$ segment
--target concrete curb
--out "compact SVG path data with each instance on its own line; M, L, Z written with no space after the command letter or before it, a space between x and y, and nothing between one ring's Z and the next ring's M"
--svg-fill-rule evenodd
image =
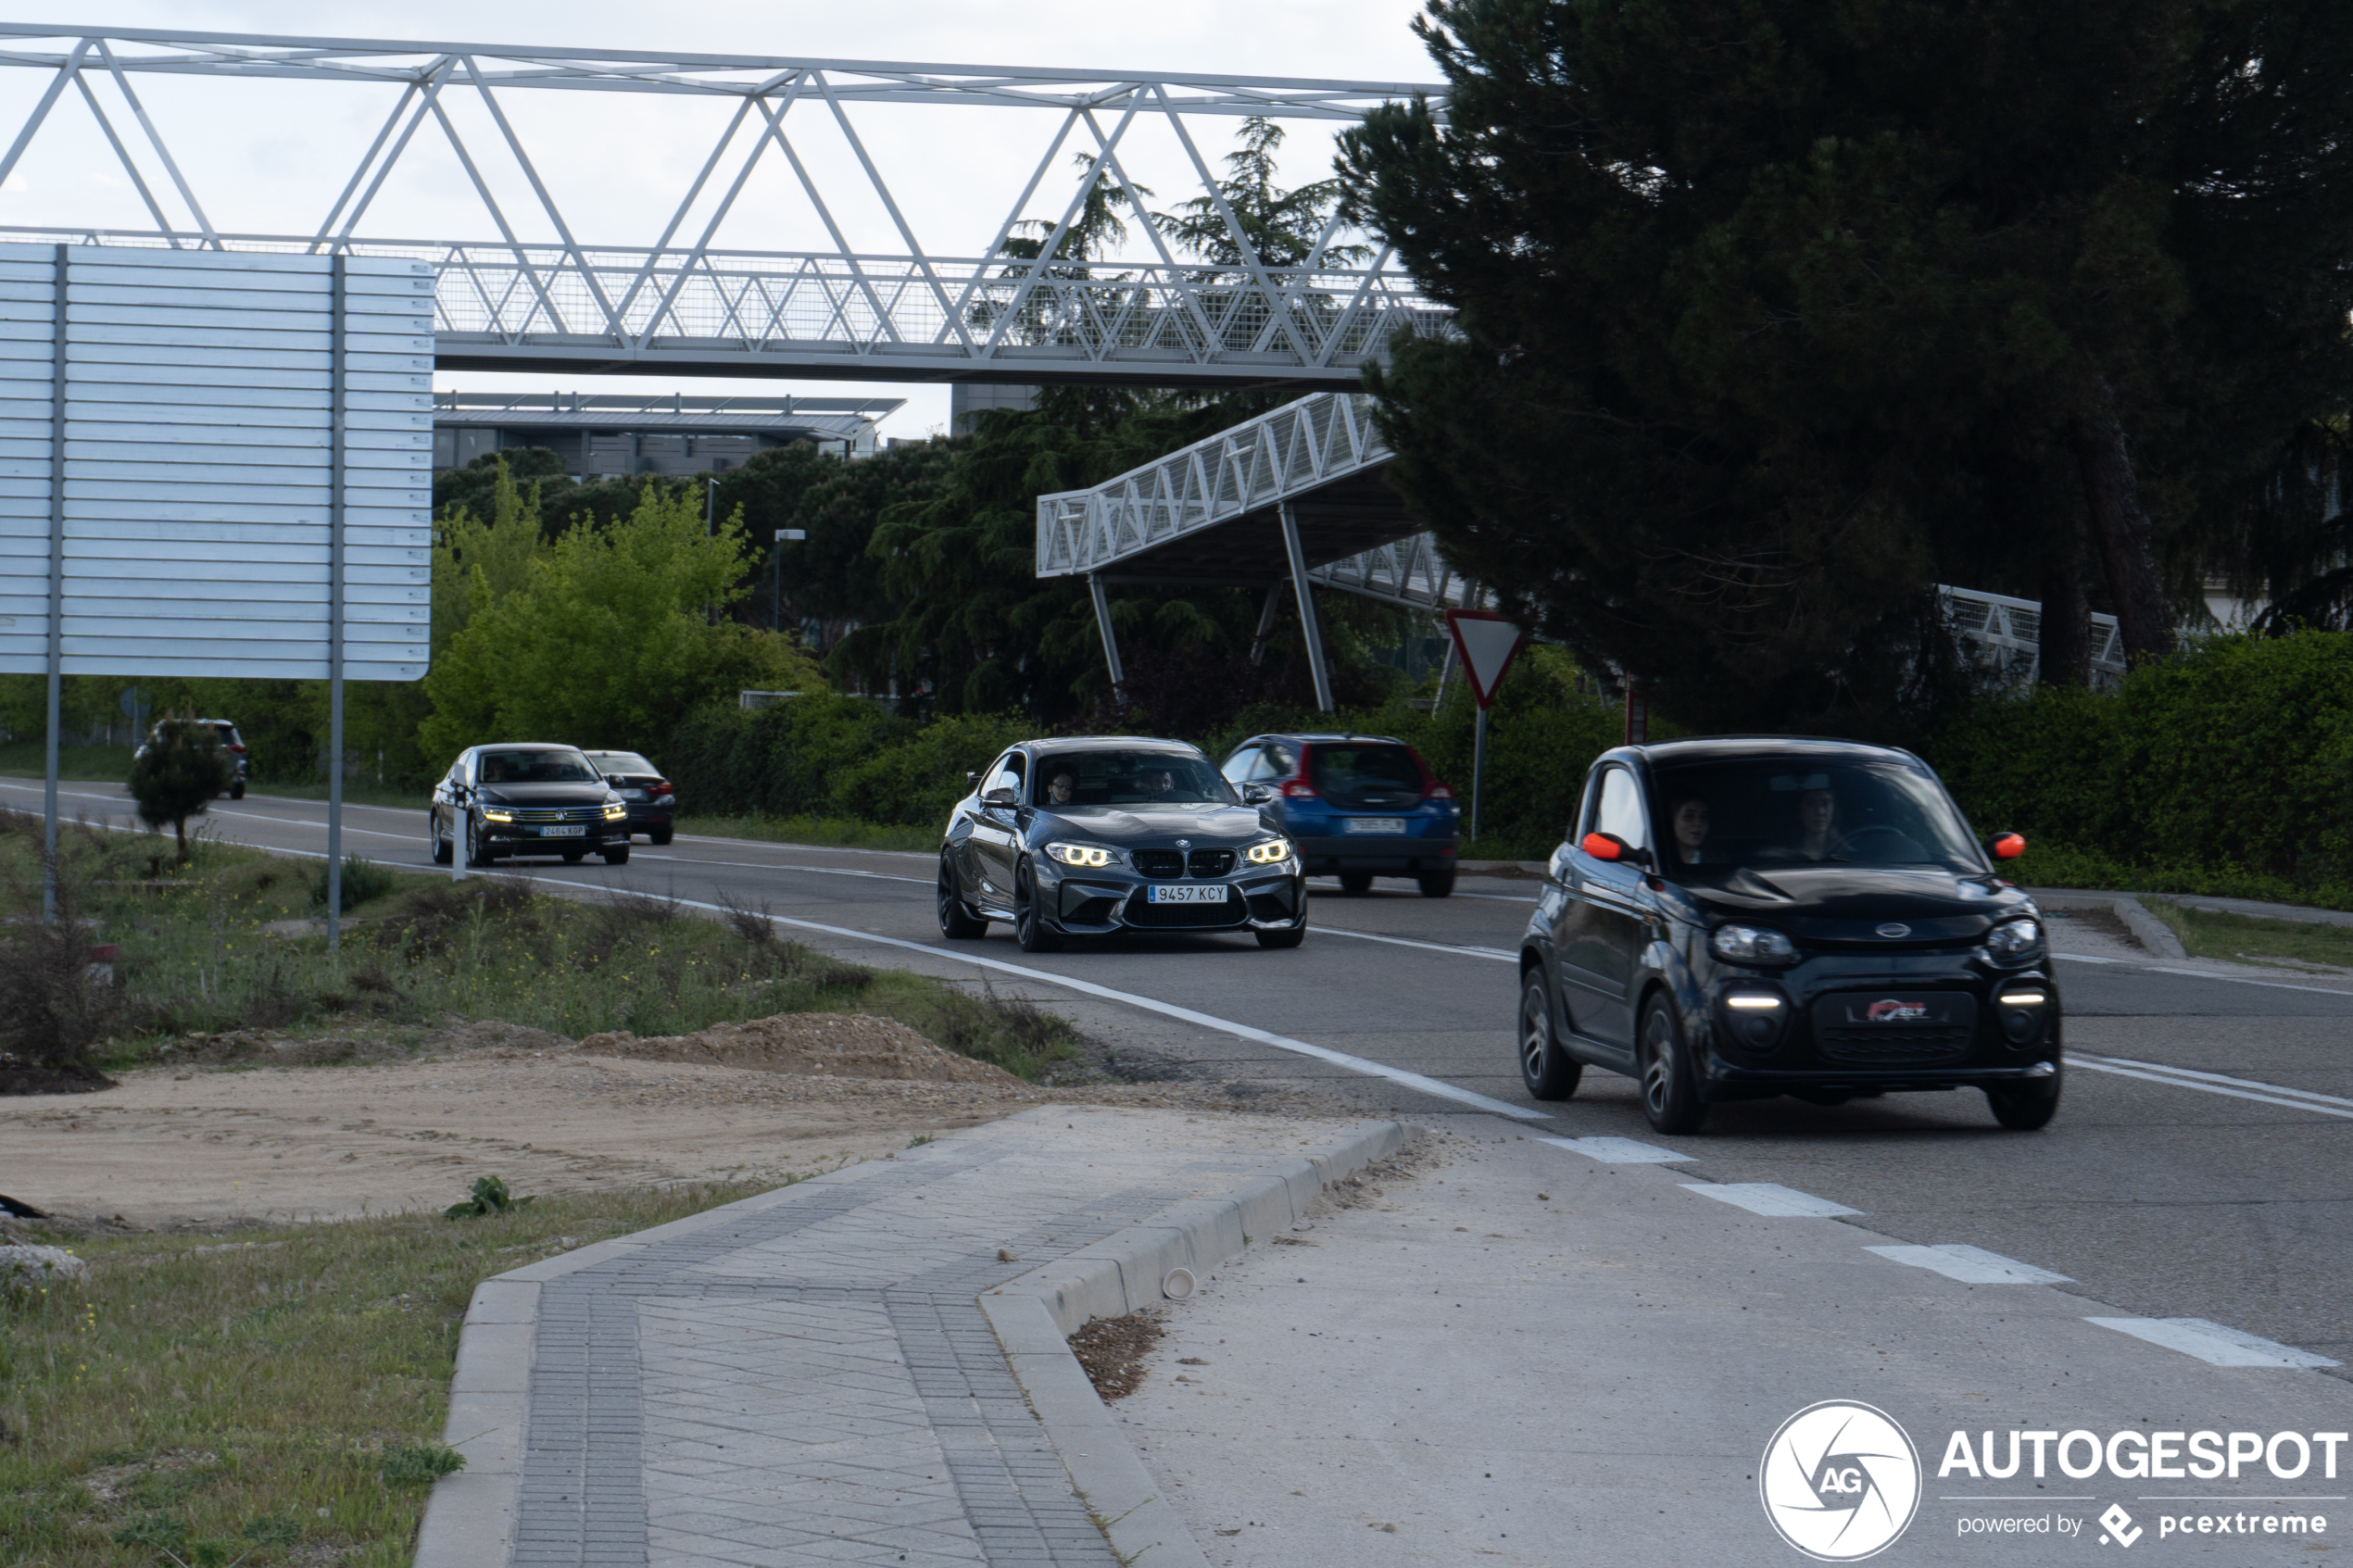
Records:
M1227 1198L1186 1201L983 1295L978 1299L1019 1382L1081 1495L1123 1562L1151 1568L1208 1568L1208 1561L1178 1515L1142 1466L1115 1415L1105 1406L1067 1345L1067 1336L1092 1318L1120 1316L1164 1298L1162 1286L1170 1268L1185 1267L1202 1274L1303 1216L1327 1186L1403 1147L1412 1134L1399 1122L1362 1123L1309 1155L1284 1160Z
M2052 890L2031 893L2038 906L2057 909L2111 909L2142 946L2158 956L2177 960L2189 958L2178 936L2132 895L2118 893L2083 893Z
M1127 1562L1154 1551L1148 1568L1206 1568L1206 1559L1153 1486L1066 1344L1066 1336L1093 1316L1119 1316L1160 1298L1166 1270L1182 1265L1202 1272L1302 1216L1325 1187L1403 1146L1410 1134L1398 1122L1362 1123L1317 1151L1279 1160L1227 1198L1184 1201L979 1298L1015 1374L1080 1492ZM460 1332L443 1442L466 1457L467 1465L434 1483L420 1529L413 1568L506 1568L514 1549L541 1286L582 1269L626 1260L646 1248L788 1201L805 1183L797 1183L653 1228L583 1248L484 1281L474 1290ZM812 1179L855 1182L887 1166L874 1160Z

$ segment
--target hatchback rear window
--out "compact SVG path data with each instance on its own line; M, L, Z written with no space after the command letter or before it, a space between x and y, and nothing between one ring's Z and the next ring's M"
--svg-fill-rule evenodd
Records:
M1418 796L1422 789L1422 773L1409 747L1393 744L1381 745L1314 743L1310 756L1311 781L1322 795L1344 797L1368 792L1386 794L1403 791Z

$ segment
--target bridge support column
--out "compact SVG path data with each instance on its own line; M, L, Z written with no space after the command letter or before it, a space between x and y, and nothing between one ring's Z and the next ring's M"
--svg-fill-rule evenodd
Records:
M1319 710L1329 713L1335 709L1321 635L1300 537L1295 509L1288 500L1280 505L1279 515L1291 580L1295 591Z
M1250 663L1254 667L1262 665L1282 597L1284 583L1278 581L1269 585L1261 617L1254 634L1250 652Z
M1099 628L1114 700L1124 706L1126 702L1125 679L1105 588L1100 575L1089 573L1088 579L1090 595Z

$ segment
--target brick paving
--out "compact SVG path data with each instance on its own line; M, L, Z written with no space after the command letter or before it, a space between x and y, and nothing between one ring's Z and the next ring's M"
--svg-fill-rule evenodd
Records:
M1051 1129L1031 1115L787 1189L781 1201L547 1281L542 1285L512 1562L519 1568L706 1568L795 1563L962 1564L1114 1567L1115 1559L1016 1383L975 1297L1187 1198L1215 1193L1288 1141L1282 1126L1059 1110Z

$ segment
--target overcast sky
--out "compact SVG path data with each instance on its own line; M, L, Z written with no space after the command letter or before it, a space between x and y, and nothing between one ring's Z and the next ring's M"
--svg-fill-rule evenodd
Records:
M52 4L19 15L27 22L427 41L741 53L806 57L1425 82L1436 74L1408 26L1418 0L673 0L660 6L604 0L414 1L399 7L327 0L107 0L104 5ZM132 81L215 227L236 232L308 233L315 230L396 100L397 88L186 80L139 72ZM652 245L710 152L733 106L638 95L515 92L500 98L556 203L583 244ZM919 242L937 256L983 252L1055 132L1060 116L1042 111L863 106L851 119ZM153 222L84 105L63 100L0 195L0 222L146 228ZM443 139L422 132L360 229L363 235L434 241L497 239L497 231ZM906 437L945 427L947 388L879 383L443 374L439 384L537 390L727 392L905 396L910 403L884 430ZM890 220L838 132L814 115L786 122L821 193L855 247L900 252ZM771 152L761 162L713 245L783 250L821 249L827 239L786 165ZM451 112L509 220L526 240L553 233L480 103L458 100ZM1120 152L1131 176L1168 206L1198 190L1176 138L1140 122ZM1297 184L1329 174L1332 125L1289 123L1282 182ZM12 140L47 73L0 69L0 146ZM1238 120L1196 116L1188 121L1206 157L1227 151ZM1027 206L1037 216L1058 216L1076 173L1056 172ZM100 99L127 140L136 124L103 84ZM159 164L145 170L170 214L182 214Z

